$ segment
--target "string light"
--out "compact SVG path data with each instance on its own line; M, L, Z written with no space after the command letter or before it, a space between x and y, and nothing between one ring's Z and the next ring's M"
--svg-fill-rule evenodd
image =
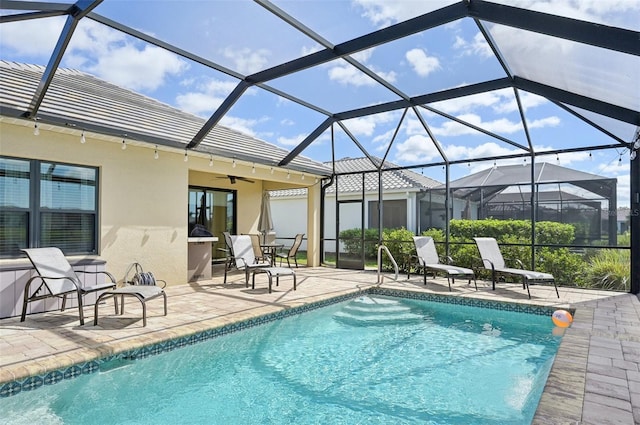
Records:
M236 161L237 160L233 159L232 166L232 168L236 168Z
M39 127L37 122L35 122L34 126L34 130L33 134L36 136L38 136L40 133Z
M85 144L86 142L85 133L83 129L82 131L80 140L81 144Z
M126 150L127 147L125 138L123 138L122 141L121 148L122 150Z
M287 171L287 177L285 178L290 179L290 173L291 172Z
M185 148L184 158L184 162L188 162L188 154L186 149Z
M497 168L497 163L494 159L494 162L492 168L494 170L498 169Z
M590 151L589 154L589 160L591 160L592 162L593 158L592 154Z
M157 148L158 148L157 145L155 145L154 158L155 159L157 160L159 158L159 154Z
M255 168L255 164L252 165L252 171L251 169L252 174L255 174L256 170Z
M209 167L213 167L213 156L211 155L210 154Z
M304 172L301 176L301 180L305 180L305 177Z
M559 164L560 162L560 160L558 152L556 155L556 159Z
M273 174L274 174L274 169L272 166L270 169L270 173Z

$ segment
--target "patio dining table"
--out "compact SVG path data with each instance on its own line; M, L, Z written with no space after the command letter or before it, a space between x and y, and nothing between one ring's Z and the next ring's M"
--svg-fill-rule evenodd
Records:
M278 250L283 248L285 244L275 243L269 243L265 244L260 244L260 247L265 254L269 255L272 267L273 266L275 266L276 262L276 254Z

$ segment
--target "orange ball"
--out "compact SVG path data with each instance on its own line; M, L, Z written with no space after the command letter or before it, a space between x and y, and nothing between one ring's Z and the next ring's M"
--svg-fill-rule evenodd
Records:
M559 327L565 328L570 326L573 321L572 314L565 310L555 310L552 315L552 320L555 325Z

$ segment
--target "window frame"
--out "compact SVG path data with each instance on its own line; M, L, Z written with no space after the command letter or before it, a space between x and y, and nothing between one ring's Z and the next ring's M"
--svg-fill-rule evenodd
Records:
M42 223L42 213L54 215L59 214L74 214L89 215L93 217L94 227L90 233L92 238L90 250L75 250L63 249L66 255L98 255L100 220L100 171L99 167L73 163L0 155L0 158L28 163L29 173L28 189L29 193L28 208L9 207L3 207L4 211L27 212L27 236L24 242L28 245L24 248L36 248L41 246L43 238ZM50 164L91 170L94 174L94 184L95 182L93 209L57 208L43 208L41 201L41 187L43 183L41 169L41 164ZM19 252L0 252L0 258L8 259L21 257Z

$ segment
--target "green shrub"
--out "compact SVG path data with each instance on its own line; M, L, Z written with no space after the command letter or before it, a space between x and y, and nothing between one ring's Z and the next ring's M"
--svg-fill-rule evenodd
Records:
M581 286L592 288L621 291L628 291L630 284L630 250L604 249L598 251L590 260L586 271L586 275L584 281Z
M495 219L475 220L468 220L454 219L450 221L450 236L465 242L472 242L474 237L480 236L487 237L493 237L500 243L506 243L508 238L510 243L531 243L531 223L527 220L499 220ZM536 222L536 237L537 243L544 244L569 244L573 242L575 238L573 225L546 221Z
M536 270L553 274L556 281L565 284L575 284L579 286L584 283L584 272L586 265L582 255L573 253L567 248L558 248L544 247L539 250L537 254L538 262Z
M406 272L408 265L408 260L412 254L415 254L415 249L413 239L414 233L403 227L399 229L387 229L383 230L383 241L396 261L401 271ZM391 270L393 267L391 262L386 255L383 255L383 263L382 265L384 270Z
M340 232L339 237L344 246L345 253L352 255L358 255L361 253L362 245L361 234L362 230L358 228L353 229L347 229ZM374 241L374 243L365 243L365 257L375 257L376 253L378 237L378 229L365 229L364 234L365 241Z

